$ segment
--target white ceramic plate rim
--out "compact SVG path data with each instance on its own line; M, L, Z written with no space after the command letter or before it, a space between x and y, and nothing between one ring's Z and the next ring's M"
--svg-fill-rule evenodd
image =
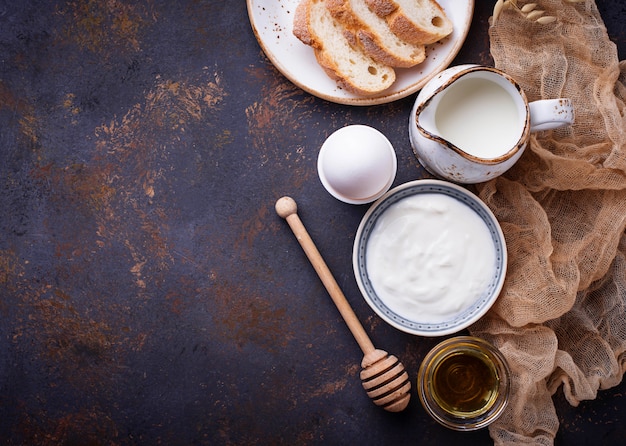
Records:
M496 300L503 286L507 267L507 252L505 239L497 219L488 207L475 195L459 185L440 180L417 180L400 185L388 192L371 206L364 216L357 230L353 250L353 267L358 286L365 300L376 313L389 324L402 331L421 336L442 336L455 333L470 326L485 314ZM389 309L377 295L367 277L365 255L365 249L369 236L378 218L388 207L402 199L420 193L441 193L457 199L467 205L478 214L485 223L490 233L496 249L496 273L485 291L469 308L449 319L434 323L426 323L403 316Z
M463 45L471 24L474 8L474 0L438 0L453 24L454 28L453 33L441 41L427 47L427 59L422 63L412 68L396 69L397 79L391 87L378 95L365 97L348 92L338 87L335 81L329 78L317 63L312 48L303 44L292 33L293 18L299 0L247 0L248 15L255 35L263 51L277 69L294 84L313 95L332 102L349 105L375 105L391 102L405 97L419 90L434 76L448 67Z

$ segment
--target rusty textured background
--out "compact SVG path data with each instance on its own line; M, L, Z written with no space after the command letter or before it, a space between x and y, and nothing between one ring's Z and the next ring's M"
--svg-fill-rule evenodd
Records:
M404 414L387 414L372 404L359 385L361 353L291 233L273 211L275 199L289 193L299 202L301 217L376 345L400 357L414 381L421 358L438 340L408 336L382 323L359 297L350 262L354 232L367 207L344 205L325 192L316 175L316 152L326 136L341 126L357 123L372 124L388 136L398 152L399 169L396 184L426 176L411 153L405 123L414 97L378 107L352 107L332 104L308 95L290 83L268 62L253 35L244 1L158 0L0 0L0 442L7 445L246 444L490 444L487 431L465 434L445 430L425 415L415 394ZM558 444L619 444L625 439L626 383L572 409L559 394L555 397L561 421ZM454 63L471 62L490 64L486 26L493 2L478 0L469 39ZM618 2L598 0L610 34L624 60L626 8Z

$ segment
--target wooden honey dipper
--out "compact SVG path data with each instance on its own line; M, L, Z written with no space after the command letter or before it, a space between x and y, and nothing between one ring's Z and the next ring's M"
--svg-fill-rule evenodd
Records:
M315 270L323 283L362 351L364 355L361 365L363 369L360 374L362 384L368 395L376 404L391 412L400 412L406 408L410 399L410 381L402 363L395 357L380 349L376 349L362 326L300 219L297 213L297 204L291 197L282 197L276 203L275 208L278 215L286 220Z

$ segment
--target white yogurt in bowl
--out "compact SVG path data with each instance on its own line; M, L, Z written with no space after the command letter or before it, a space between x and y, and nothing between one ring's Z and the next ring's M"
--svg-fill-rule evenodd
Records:
M397 328L410 333L428 336L440 336L460 331L473 323L489 309L499 294L504 281L507 257L505 241L500 226L491 212L479 198L460 186L440 180L417 180L400 186L388 192L368 210L358 229L353 252L353 263L358 285L367 302L386 321Z

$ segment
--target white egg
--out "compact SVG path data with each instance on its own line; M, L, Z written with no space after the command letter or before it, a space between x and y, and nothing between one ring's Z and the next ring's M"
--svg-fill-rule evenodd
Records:
M395 177L397 169L397 158L392 145L382 133L371 127L363 125L350 125L337 130L327 138L320 150L318 158L318 172L321 182L329 193L339 200L353 204L367 203L375 200L384 194L391 186Z

